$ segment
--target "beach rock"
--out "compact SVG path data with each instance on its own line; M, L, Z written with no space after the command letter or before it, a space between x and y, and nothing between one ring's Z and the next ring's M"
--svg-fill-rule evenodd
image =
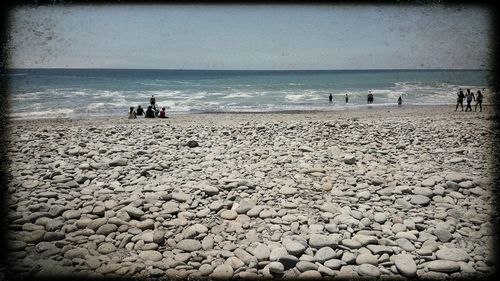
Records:
M287 270L296 266L296 265L299 261L300 260L296 257L292 255L284 255L279 258L278 261L279 262L284 265L284 270Z
M219 279L228 279L232 278L234 273L233 269L230 265L224 264L220 264L222 265L217 266L210 275L210 278Z
M226 210L222 212L221 211L220 217L227 220L233 220L237 218L238 217L238 213L236 211L232 210Z
M380 275L380 271L378 267L371 264L363 264L359 266L358 271L361 276L375 277L379 277Z
M340 269L345 263L343 261L336 259L331 259L324 262L324 266L325 266L331 269L336 270Z
M140 251L139 253L139 257L144 260L149 261L161 261L163 257L161 253L157 251L152 250L148 250L146 251Z
M191 252L196 251L201 249L202 247L201 243L197 240L191 239L185 239L176 244L176 248L180 249L187 252Z
M98 252L105 255L113 252L116 251L116 248L114 244L110 243L102 243L97 249Z
M126 166L128 162L128 160L124 158L118 157L112 160L112 161L108 163L109 167Z
M336 257L336 252L330 247L322 247L316 252L314 256L314 260L318 262L323 263L328 260L332 259Z
M116 231L119 228L114 224L104 224L97 229L96 234L101 235L107 235Z
M194 140L190 140L186 143L186 147L187 146L191 148L198 147L199 145L200 144L196 141Z
M446 260L458 262L460 261L467 262L469 258L469 254L464 249L454 248L444 248L442 249L437 251L436 254L437 259L442 260Z
M433 271L445 273L451 273L456 272L460 270L460 266L457 262L453 261L445 260L436 260L428 263L427 264L427 268L431 271Z
M313 248L319 249L323 247L336 247L337 245L335 240L328 236L319 234L312 234L309 239L309 246Z
M269 259L271 261L277 261L280 257L288 255L288 253L285 247L276 247L270 252Z
M125 212L132 217L140 218L141 217L145 214L144 211L141 210L137 208L130 205L120 209Z
M284 272L284 265L282 263L278 262L271 262L269 265L269 271L274 274L283 274Z
M215 187L207 185L205 186L204 186L202 190L206 193L206 194L211 196L216 195L219 193L219 189Z
M351 164L349 165L355 164L357 160L355 156L356 155L350 154L348 154L344 156L343 161L346 164Z
M270 255L270 251L268 247L264 244L258 244L253 251L254 256L257 257L257 258L259 261L268 260Z
M287 251L289 253L293 255L298 255L302 253L306 250L306 246L298 242L291 240L287 240L283 242L283 245Z
M412 256L408 254L402 254L398 255L394 255L394 262L397 269L401 274L407 277L415 277L417 272L417 266Z
M301 272L303 272L307 271L314 270L314 271L318 269L318 265L314 263L307 261L300 261L296 264L296 268Z

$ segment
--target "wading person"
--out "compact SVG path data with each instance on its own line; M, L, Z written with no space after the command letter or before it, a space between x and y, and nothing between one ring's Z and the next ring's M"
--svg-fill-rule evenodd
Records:
M465 96L462 90L463 89L459 89L459 92L457 94L457 102L455 111L457 111L459 105L461 106L462 112L463 110L463 100Z

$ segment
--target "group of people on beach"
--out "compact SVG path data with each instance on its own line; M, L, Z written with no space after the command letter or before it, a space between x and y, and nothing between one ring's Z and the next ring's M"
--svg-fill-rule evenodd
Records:
M372 104L374 100L374 97L371 91L370 90L367 96L367 102L368 104ZM401 95L400 95L397 101L398 105L401 105L402 103L402 99ZM329 102L331 102L333 101L333 97L332 93L330 93L329 98ZM349 98L347 93L346 95L345 93L345 102L348 103Z
M156 100L153 94L150 99L150 104L146 110L145 113L141 105L138 105L137 110L134 110L134 107L130 107L129 110L128 118L130 119L134 119L138 116L145 116L145 118L168 118L166 115L165 107L162 107L161 110L157 107L156 106Z
M475 108L474 112L475 111L477 111L477 108L479 104L480 112L482 112L482 107L483 95L480 90L478 90L476 95L468 89L466 89L466 93L464 94L462 89L460 88L459 87L459 91L457 94L457 102L455 111L457 111L460 104L462 111L464 111L463 106L463 102L464 98L466 98L467 103L465 111L472 111L472 109L471 104L473 100L476 101ZM483 88L483 93L485 90L485 88Z

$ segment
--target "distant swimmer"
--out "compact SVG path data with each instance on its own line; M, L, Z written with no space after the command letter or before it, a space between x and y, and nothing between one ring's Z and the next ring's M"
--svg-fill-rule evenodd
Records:
M460 88L458 93L457 94L457 102L455 111L457 111L459 104L461 107L463 112L463 100L465 96L461 88Z
M330 93L329 98L329 102L332 102L333 98L332 93Z
M345 94L345 102L348 103L348 98L349 100L348 94Z
M398 106L401 106L402 104L402 99L401 94L398 99Z
M477 107L479 104L480 110L481 113L482 111L482 105L483 95L479 89L477 92L475 108L475 111L477 111ZM483 91L484 93L484 89L483 87Z
M467 89L467 92L465 96L467 101L467 105L465 111L468 111L469 108L469 111L472 111L471 104L472 100L475 100L474 92L473 94L470 90L471 89Z

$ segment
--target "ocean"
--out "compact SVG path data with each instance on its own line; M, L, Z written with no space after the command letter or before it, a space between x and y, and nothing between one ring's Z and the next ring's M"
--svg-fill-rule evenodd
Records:
M489 71L483 70L343 70L321 71L244 71L186 70L106 69L10 69L7 74L10 97L10 116L16 118L77 117L108 116L127 116L129 107L140 105L145 108L149 105L149 98L154 94L158 106L165 107L168 114L207 112L259 112L301 110L345 110L369 106L394 105L401 94L404 104L424 105L447 104L455 104L457 88L471 88L475 93L479 89L488 88ZM374 103L367 106L367 96L369 90L374 94ZM334 101L329 102L328 97L331 92ZM346 93L349 98L348 104L344 101Z

